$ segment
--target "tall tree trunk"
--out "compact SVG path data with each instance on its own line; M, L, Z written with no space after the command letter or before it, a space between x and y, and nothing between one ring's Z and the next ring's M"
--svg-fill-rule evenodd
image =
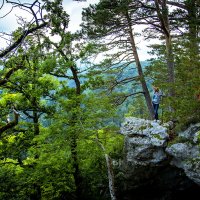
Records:
M71 151L73 162L74 172L74 176L76 188L76 196L77 200L81 199L82 190L81 189L81 185L82 179L80 173L78 161L77 144L77 142L79 138L79 132L76 127L79 115L80 114L76 111L77 112L73 112L71 120L71 124L70 122L72 128L71 137ZM71 66L73 67L70 67L73 77L76 87L76 97L74 105L75 110L79 109L80 107L80 101L79 97L81 94L81 86L77 71L77 70L75 66Z
M171 36L169 23L168 12L167 1L165 0L154 0L156 8L157 15L160 22L160 23L163 33L165 37L166 49L166 57L168 73L169 90L169 96L174 96L175 94L173 86L175 82L174 62L174 59L172 45L172 40ZM161 5L161 9L160 7Z
M78 163L77 146L77 142L78 138L77 133L76 133L73 131L71 133L70 144L71 152L73 163L74 172L73 173L76 189L75 193L76 195L76 199L78 200L82 198L80 198L81 196L81 190L80 186L81 182L80 172ZM76 122L73 122L73 124L71 124L72 128L73 129L76 131L74 127L76 126ZM74 121L75 119L76 118L71 119Z
M32 98L32 103L31 101L33 108L33 115L34 131L34 135L39 135L39 118L37 110L38 108L38 104L36 96L34 96ZM35 58L33 64L33 88L32 88L34 95L35 95L35 91L37 91L37 73L38 69L37 68L38 62L37 58Z
M138 54L136 46L133 32L131 22L131 20L129 16L128 12L126 13L126 17L128 24L128 29L130 40L131 45L133 54L136 64L136 65L140 79L140 82L143 90L146 103L147 107L149 111L149 115L151 119L154 119L154 113L152 105L151 97L146 83L142 68Z
M173 85L175 82L174 64L174 60L172 46L171 36L169 35L170 36L166 36L166 55L168 72L168 82L170 83L169 90L169 96L174 96L175 94L174 90Z
M39 119L37 111L34 110L33 112L33 116L34 130L34 135L39 135L40 130L39 129Z
M76 110L76 112L71 111L73 112L72 115L70 122L69 122L71 129L70 145L74 171L73 174L76 188L75 195L76 193L76 198L77 200L81 199L82 190L81 189L81 185L82 179L80 173L79 165L78 162L77 143L77 142L79 138L79 132L76 127L79 116L79 114L77 111L80 107L80 101L79 97L81 94L81 84L78 76L78 72L76 66L71 66L70 69L72 73L73 79L75 83L75 90L76 88L75 95L75 101L72 108ZM69 59L66 55L63 50L60 49L58 50L63 57L68 63ZM58 49L58 45L57 47L54 43L53 45Z

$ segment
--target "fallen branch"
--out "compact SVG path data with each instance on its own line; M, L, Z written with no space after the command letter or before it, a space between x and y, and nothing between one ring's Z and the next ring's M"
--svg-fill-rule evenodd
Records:
M103 151L104 153L105 158L107 167L108 177L109 184L109 188L111 199L111 200L115 200L117 199L116 196L115 188L114 183L114 174L112 164L112 160L108 154L106 152L105 148L101 142L100 142L98 137L96 137L96 141L97 143Z

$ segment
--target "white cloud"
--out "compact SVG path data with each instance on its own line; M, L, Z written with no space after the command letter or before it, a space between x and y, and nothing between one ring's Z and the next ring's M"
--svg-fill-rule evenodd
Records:
M63 6L64 8L70 16L69 29L70 31L74 32L79 29L80 29L80 26L79 26L82 20L82 9L87 7L91 4L94 4L99 2L99 0L87 0L87 2L83 1L82 2L78 2L70 0L64 0L63 3L64 3Z

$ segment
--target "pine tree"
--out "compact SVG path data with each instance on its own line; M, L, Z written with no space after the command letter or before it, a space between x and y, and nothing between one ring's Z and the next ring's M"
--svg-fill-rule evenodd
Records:
M135 62L137 68L138 78L134 77L134 73L132 72L133 76L132 77L133 80L139 80L142 89L145 99L149 112L150 117L153 118L154 115L150 96L145 79L136 46L134 29L133 28L135 24L134 21L134 16L132 13L137 10L137 6L131 1L115 1L111 2L105 1L100 1L100 3L94 6L91 6L83 11L83 20L86 22L82 24L83 32L91 39L95 39L97 42L105 45L108 51L112 51L119 50L115 55L112 55L112 63L109 69L115 64L116 69L118 67L119 71L123 72L125 67L130 65L127 63ZM138 92L131 94L133 95L138 94ZM117 63L115 59L120 60ZM126 61L126 64L123 64L123 61ZM121 82L123 85L123 80Z

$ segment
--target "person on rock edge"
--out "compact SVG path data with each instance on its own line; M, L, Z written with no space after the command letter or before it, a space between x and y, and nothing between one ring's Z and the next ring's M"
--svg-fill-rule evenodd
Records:
M158 120L158 113L159 105L161 100L162 92L161 93L158 87L154 87L153 85L154 94L153 92L152 102L154 111L154 119L157 120Z

